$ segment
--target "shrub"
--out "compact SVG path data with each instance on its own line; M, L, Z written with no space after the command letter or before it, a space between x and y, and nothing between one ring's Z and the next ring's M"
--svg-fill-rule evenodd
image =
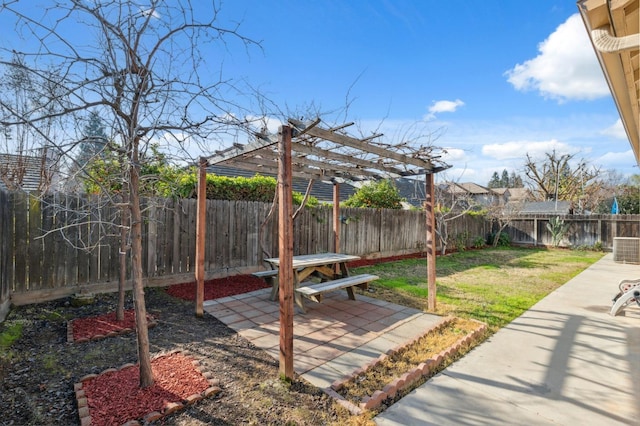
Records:
M507 233L501 232L499 233L498 239L497 246L506 247L510 246L511 244L510 237ZM487 240L487 244L490 245L494 245L494 242L496 237L496 233L493 233L488 236Z
M403 199L400 195L398 190L389 179L365 184L343 203L343 206L348 207L373 208L380 208L401 209Z
M477 249L484 247L485 243L485 239L483 237L479 236L473 240L473 247Z

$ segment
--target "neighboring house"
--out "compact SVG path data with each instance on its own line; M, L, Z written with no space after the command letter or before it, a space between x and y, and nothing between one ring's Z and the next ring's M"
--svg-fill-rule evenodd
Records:
M277 178L275 175L266 173L259 173L242 169L220 165L207 166L207 172L220 176L233 177L243 177L250 178L258 174L265 176ZM333 203L333 184L320 181L314 181L310 194L322 202L329 203ZM356 188L347 183L342 183L339 185L340 201L344 201L356 192ZM305 195L308 185L308 180L294 177L292 183L292 189Z
M501 196L500 194L489 188L470 182L461 183L449 182L447 183L439 184L439 189L450 196L465 199L468 203L483 206L489 206L500 202Z
M470 182L464 183L458 183L457 185L467 191L474 202L479 205L488 206L499 202L500 196L496 192L489 188Z
M534 197L531 191L527 188L508 188L508 193L506 196L506 202L515 202L520 203L532 201Z
M36 192L43 193L57 187L60 179L56 163L51 156L47 154L45 149L44 154L31 156L11 154L0 154L0 189L9 190L21 190L27 192Z
M498 204L503 205L507 203L510 196L510 192L512 188L489 188L496 194L497 198L496 199Z
M521 205L526 202L533 201L534 197L530 190L526 188L491 188L492 191L497 194L497 199L499 204L504 206L510 205L513 211L513 206Z

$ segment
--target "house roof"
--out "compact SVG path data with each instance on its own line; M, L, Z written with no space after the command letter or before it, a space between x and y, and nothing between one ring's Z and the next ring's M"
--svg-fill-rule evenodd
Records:
M458 183L457 185L465 190L469 193L475 195L488 194L492 194L493 192L492 190L483 186L470 182L467 182L463 183Z
M557 203L554 201L544 201L542 202L529 202L525 203L519 211L522 214L551 214L555 213L560 214L568 214L570 210L571 203L567 201L558 201Z
M401 197L405 198L408 203L416 207L422 207L426 200L425 191L425 183L424 179L419 179L399 178L394 180L394 183Z
M9 154L0 154L0 189L22 190L28 192L32 192L41 190L41 185L44 176L49 170L43 166L44 157L40 156L32 156Z
M634 153L636 163L640 165L640 67L639 63L640 49L640 15L639 8L640 0L579 0L577 4L599 62L602 68Z

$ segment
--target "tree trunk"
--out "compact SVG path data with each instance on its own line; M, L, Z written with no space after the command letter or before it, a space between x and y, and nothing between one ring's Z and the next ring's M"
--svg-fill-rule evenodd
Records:
M131 239L133 292L136 326L138 353L138 357L140 368L140 387L145 388L154 385L154 379L151 364L146 309L144 297L142 262L142 218L140 204L140 199L138 191L139 187L139 173L137 157L137 145L133 150L133 160L130 168L130 185L129 189L131 220Z
M119 258L120 256L120 270L118 288L118 302L116 310L116 319L123 322L124 318L125 290L127 262L127 245L128 213L128 208L123 205L121 213L121 228L120 237L121 235ZM126 198L124 198L122 203L126 202Z

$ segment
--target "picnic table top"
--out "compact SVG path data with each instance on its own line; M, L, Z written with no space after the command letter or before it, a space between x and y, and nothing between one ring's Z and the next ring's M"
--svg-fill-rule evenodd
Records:
M353 261L361 259L360 256L336 253L320 253L316 254L293 256L293 268L300 268L341 263ZM269 258L264 260L276 266L279 266L280 258Z

